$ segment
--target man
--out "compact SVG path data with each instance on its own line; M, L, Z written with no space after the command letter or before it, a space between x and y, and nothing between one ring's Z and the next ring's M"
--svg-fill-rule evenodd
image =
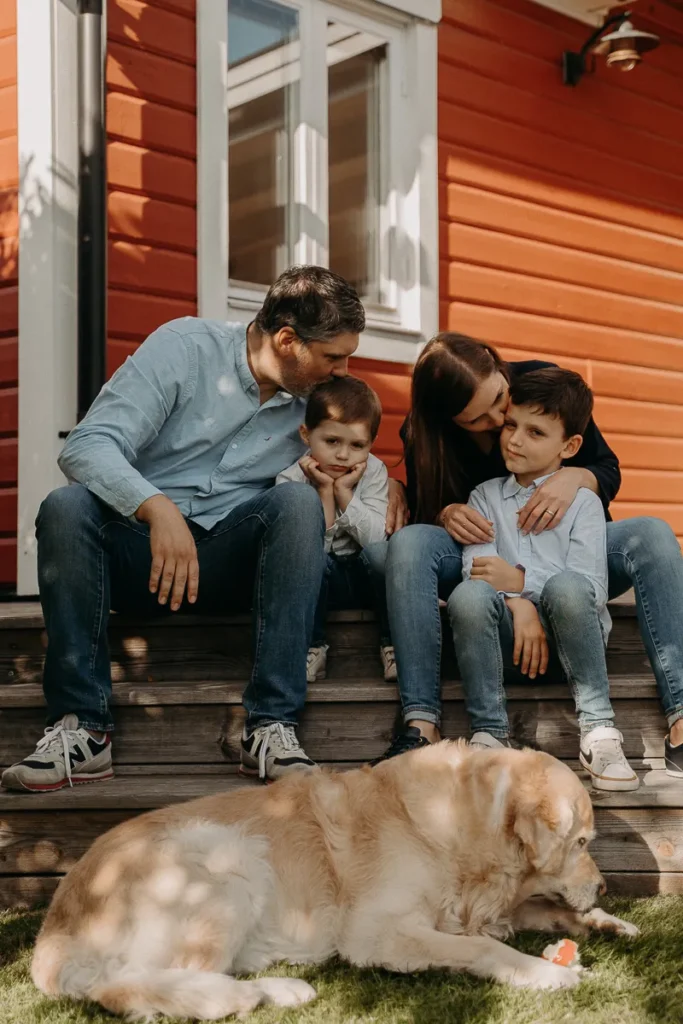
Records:
M6 770L1 781L5 788L42 791L111 778L111 674L106 632L110 608L138 615L190 606L205 613L253 607L256 620L253 674L243 697L247 715L241 746L241 771L268 780L313 766L299 743L294 729L305 700L307 650L324 569L324 516L316 490L291 484L274 487L275 477L305 451L299 432L307 396L318 383L344 375L365 325L364 309L354 289L340 276L319 267L294 267L283 274L269 290L262 308L249 327L188 317L168 323L153 333L113 376L65 444L58 464L72 484L54 491L43 501L37 520L39 586L48 639L43 685L51 723L31 756ZM387 529L403 524L398 487Z

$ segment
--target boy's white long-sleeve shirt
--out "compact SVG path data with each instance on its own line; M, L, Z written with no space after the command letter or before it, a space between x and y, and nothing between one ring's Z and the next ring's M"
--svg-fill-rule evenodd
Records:
M527 503L534 492L548 477L541 477L525 488L512 476L485 481L471 493L468 504L494 524L494 542L465 546L463 550L463 579L470 579L473 560L478 557L499 556L511 565L523 567L525 572L524 590L519 594L506 596L521 596L538 603L544 586L548 579L563 571L572 570L588 578L595 591L603 633L606 639L611 628L611 620L606 607L608 596L606 526L603 506L597 495L587 488L580 488L573 502L558 525L539 534L523 534L518 525L518 513Z
M385 463L370 453L366 469L355 488L353 496L344 512L337 510L337 519L325 532L325 550L340 558L355 554L362 548L386 539L386 521L388 506L388 474ZM291 482L303 483L313 486L297 462L277 476L276 484Z

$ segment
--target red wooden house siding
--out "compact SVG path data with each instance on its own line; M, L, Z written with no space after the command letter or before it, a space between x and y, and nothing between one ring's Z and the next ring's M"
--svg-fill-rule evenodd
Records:
M17 53L16 0L0 0L0 587L13 584L16 577L18 380L18 226L17 211L18 165L17 130Z
M602 62L573 89L560 84L559 61L562 50L579 48L591 29L526 0L443 0L439 72L441 325L490 341L511 357L544 356L581 371L596 393L596 419L622 461L623 486L614 509L616 518L650 513L665 518L683 539L683 4L640 0L633 9L635 23L662 36L662 44L631 74L609 71Z

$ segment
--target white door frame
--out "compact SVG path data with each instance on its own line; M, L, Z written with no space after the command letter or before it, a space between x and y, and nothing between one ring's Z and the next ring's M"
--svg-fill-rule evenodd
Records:
M37 594L37 558L34 523L40 503L49 491L66 482L56 463L65 433L75 426L77 406L77 242L78 164L77 106L77 0L17 0L19 200L19 356L17 591L23 597Z

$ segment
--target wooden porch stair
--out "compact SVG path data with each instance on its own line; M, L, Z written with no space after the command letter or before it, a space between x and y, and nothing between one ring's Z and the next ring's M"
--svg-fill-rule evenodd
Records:
M46 900L59 880L95 837L118 822L144 810L249 783L236 776L238 743L243 719L241 696L250 669L250 633L248 617L214 618L184 617L141 623L114 616L110 632L114 682L116 780L48 794L13 794L0 791L0 908ZM664 723L631 603L613 605L614 626L608 656L617 723L625 737L625 751L644 779L637 793L594 795L598 835L592 849L612 891L634 894L683 893L683 786L663 772ZM398 711L397 690L381 679L375 623L368 612L351 612L332 615L329 628L330 652L327 680L311 686L300 736L310 756L321 762L348 768L381 753L389 741ZM45 723L40 679L44 646L42 615L35 603L0 604L0 766L7 766L31 750ZM509 713L515 737L567 761L577 772L577 734L572 700L564 683L508 687ZM443 670L444 733L454 738L467 730L454 656L445 643Z

